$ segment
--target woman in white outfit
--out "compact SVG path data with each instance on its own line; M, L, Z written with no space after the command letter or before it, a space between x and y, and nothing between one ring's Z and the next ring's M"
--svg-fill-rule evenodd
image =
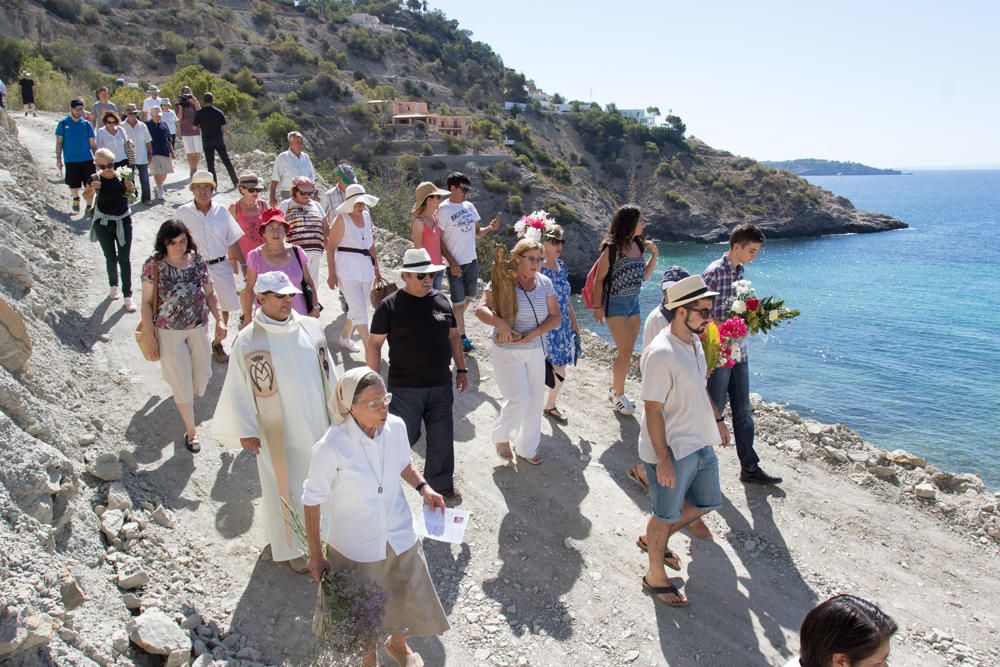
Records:
M514 246L510 254L517 258L516 286L517 314L512 326L495 314L491 307L492 283L486 287L483 298L476 311L477 318L495 327L494 344L491 359L498 386L502 396L500 415L491 433L498 456L506 460L513 459L512 445L518 456L533 464L541 464L541 456L537 453L545 394L545 356L541 336L561 324L561 317L557 297L551 280L539 272L545 257L543 244L536 239L524 238Z
M336 210L336 214L327 243L328 285L333 290L339 286L348 306L348 312L339 341L340 346L352 353L360 352L362 348L351 340L352 332L356 328L363 343L367 343L370 312L369 303L369 294L374 281L381 278L374 241L372 219L368 209L378 203L378 198L367 193L361 184L351 184L345 192L345 200Z

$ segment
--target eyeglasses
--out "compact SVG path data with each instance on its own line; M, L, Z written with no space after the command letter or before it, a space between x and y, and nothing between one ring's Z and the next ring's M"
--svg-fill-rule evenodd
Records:
M371 400L364 404L370 409L374 410L388 406L392 399L393 394L391 392L387 392L383 397Z
M695 309L691 308L693 309L688 309L690 313L694 313L700 315L701 318L707 320L712 318L712 308Z
M291 294L281 294L271 291L266 291L262 293L266 296L269 295L281 299L290 299L295 295Z
M527 261L531 264L539 264L543 262L544 258L540 256L536 256L518 255L523 259Z
M297 194L308 196L312 196L315 192L314 190L305 191L303 190L299 190L298 189Z
M96 167L100 170L110 169L114 167L114 165L112 164L97 164Z

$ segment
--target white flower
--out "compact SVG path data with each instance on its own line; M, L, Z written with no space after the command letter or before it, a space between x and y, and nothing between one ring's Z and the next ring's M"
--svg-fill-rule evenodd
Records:
M534 227L529 227L524 233L524 238L531 241L540 241L541 237L541 230Z
M522 237L525 229L525 224L523 220L515 223L514 228L515 232L518 237Z
M780 311L776 309L770 311L768 315L769 321L773 322L778 320L780 316Z
M731 307L731 311L738 314L742 314L746 312L746 305L744 301L737 299L732 303Z
M741 347L734 345L731 354L731 358L735 363L739 363L741 360Z
M753 293L752 283L748 280L741 280L733 282L733 287L738 297L745 297Z

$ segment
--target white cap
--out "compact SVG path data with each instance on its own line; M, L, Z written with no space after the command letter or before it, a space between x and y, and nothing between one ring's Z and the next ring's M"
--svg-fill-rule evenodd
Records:
M268 292L273 292L279 294L298 294L302 291L293 285L288 276L284 272L278 271L271 271L258 274L256 280L253 291L257 294Z

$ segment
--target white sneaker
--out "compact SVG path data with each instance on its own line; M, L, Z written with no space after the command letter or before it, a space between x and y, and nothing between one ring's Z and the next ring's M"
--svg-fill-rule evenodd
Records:
M339 346L344 349L352 353L357 353L361 351L361 348L353 341L349 339L345 338L340 338L338 341Z
M109 289L108 298L111 300L116 300L120 298L120 292L118 286L111 286Z
M614 409L620 413L626 415L631 415L635 413L635 405L627 394L625 395L616 396L614 403Z
M128 312L136 312L136 307L133 301L132 297L124 297L123 308Z

